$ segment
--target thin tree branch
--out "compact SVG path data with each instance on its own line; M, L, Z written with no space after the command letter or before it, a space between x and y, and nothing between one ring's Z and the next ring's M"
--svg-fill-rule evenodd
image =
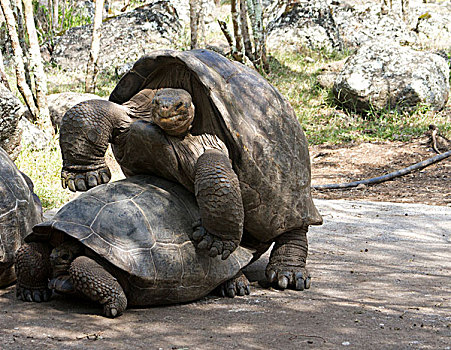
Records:
M419 170L445 159L451 156L451 150L440 154L421 162L415 164L405 168L386 174L382 176L364 180L356 181L348 183L317 185L311 187L318 190L323 189L343 189L355 187L361 184L367 185L370 184L375 184L387 181L392 179L398 177L405 175L415 170Z

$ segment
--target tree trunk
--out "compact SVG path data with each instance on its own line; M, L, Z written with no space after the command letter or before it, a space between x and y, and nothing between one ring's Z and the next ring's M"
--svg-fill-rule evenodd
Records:
M95 0L96 5L95 8L95 14L94 18L92 39L91 48L88 61L86 78L85 89L86 93L94 93L95 91L97 75L98 75L98 56L100 48L100 44L102 19L104 0Z
M16 28L16 24L9 0L0 0L0 4L2 8L10 39L14 55L14 62L16 74L17 82L17 86L19 91L23 97L26 104L32 115L36 117L39 115L39 112L34 101L33 95L31 90L29 86L27 85L25 77L25 69L23 59L23 52L20 45L19 40L18 34Z
M52 19L53 29L55 33L58 27L59 17L59 0L53 0Z
M35 86L36 100L38 111L37 126L47 134L52 135L53 133L53 128L51 123L49 111L46 98L47 92L47 81L41 57L39 44L34 21L33 13L32 0L23 0L25 22L27 30L29 42L30 60L30 70L34 78Z
M17 30L19 41L22 50L23 56L22 54L24 64L25 74L25 78L26 82L32 91L33 91L32 79L29 70L28 58L29 56L28 48L26 42L26 30L24 26L23 9L21 0L11 0L11 8L13 12L17 25ZM33 93L33 97L36 105L36 99Z
M248 10L249 17L252 25L252 29L255 49L254 54L254 58L253 62L256 67L263 70L268 71L269 67L267 63L266 52L265 34L263 28L263 21L262 4L261 0L247 0Z
M7 78L5 70L3 58L1 50L0 51L0 83L7 87L10 91L10 87Z
M231 7L232 23L234 32L235 40L235 52L236 60L240 62L243 62L244 54L243 39L241 33L241 28L239 18L239 12L237 8L237 4L239 6L237 3L237 0L232 0L231 3Z
M190 25L191 45L191 49L196 49L199 47L198 40L198 36L199 14L199 0L190 0Z
M240 0L240 16L241 28L241 32L243 39L245 53L248 58L253 62L254 58L251 39L249 33L248 21L247 12L246 0Z

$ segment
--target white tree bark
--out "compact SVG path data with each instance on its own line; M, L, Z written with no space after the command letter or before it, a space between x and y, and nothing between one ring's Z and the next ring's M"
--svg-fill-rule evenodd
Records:
M5 70L3 58L1 50L0 51L0 83L1 83L7 87L10 90L9 84L7 78ZM1 15L1 10L0 13Z
M32 115L36 117L39 116L39 112L34 100L32 92L29 86L27 85L25 77L25 69L23 59L23 52L19 42L18 34L16 28L16 22L13 13L11 9L11 5L9 0L0 0L0 4L2 8L5 19L6 24L8 33L13 51L14 59L14 64L16 73L17 85L19 91L24 99L25 102Z
M28 33L30 57L30 72L34 77L37 108L38 108L37 124L40 129L50 136L53 134L53 128L51 123L49 111L47 103L47 81L41 57L39 44L34 21L33 13L32 0L23 0L25 23Z
M98 58L100 47L102 16L103 10L104 0L95 0L95 13L94 18L92 39L91 48L88 61L86 78L85 89L86 93L94 93L95 91L98 72Z
M199 17L200 19L199 12L200 11L199 4L199 0L191 0L189 1L190 9L190 25L191 49L196 49L199 47L198 40L198 35Z

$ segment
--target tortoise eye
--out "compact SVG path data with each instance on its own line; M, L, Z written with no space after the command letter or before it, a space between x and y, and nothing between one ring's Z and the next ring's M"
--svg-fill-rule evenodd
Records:
M183 105L183 102L181 102L177 104L175 108L176 110L180 109Z
M64 260L68 260L70 257L68 253L64 253L66 254L63 254L61 258Z

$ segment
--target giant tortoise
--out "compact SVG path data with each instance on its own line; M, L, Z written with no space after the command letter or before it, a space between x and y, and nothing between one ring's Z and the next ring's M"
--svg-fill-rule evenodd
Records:
M195 194L201 212L201 223L194 236L200 249L208 249L211 256L221 255L224 260L240 243L257 249L256 257L275 242L266 271L269 281L283 289L289 287L299 290L309 287L310 277L305 267L308 249L306 233L309 225L319 225L323 220L312 202L310 187L311 177L308 142L289 102L257 72L209 50L176 51L163 50L153 52L137 61L129 72L124 75L110 96L109 101L93 100L78 104L68 111L62 119L60 141L63 157L62 184L73 191L83 191L110 180L110 173L105 163L104 156L108 143L112 143L114 153L126 176L138 174L153 174L179 183Z
M32 233L25 238L26 243L18 250L16 262L17 278L17 296L24 301L48 301L52 290L63 293L78 293L102 304L104 315L112 317L120 315L127 306L143 306L184 302L201 298L217 287L227 285L227 280L234 278L252 258L252 252L239 246L226 261L211 257L204 251L198 253L190 238L193 233L192 224L199 219L199 211L194 196L180 185L158 177L140 175L94 188L62 207L53 219L35 226Z
M14 258L16 251L23 242L23 238L31 231L33 226L42 221L42 207L39 199L33 191L33 185L31 180L25 174L21 173L5 151L0 146L0 287L8 285L14 282L16 278L14 271Z

